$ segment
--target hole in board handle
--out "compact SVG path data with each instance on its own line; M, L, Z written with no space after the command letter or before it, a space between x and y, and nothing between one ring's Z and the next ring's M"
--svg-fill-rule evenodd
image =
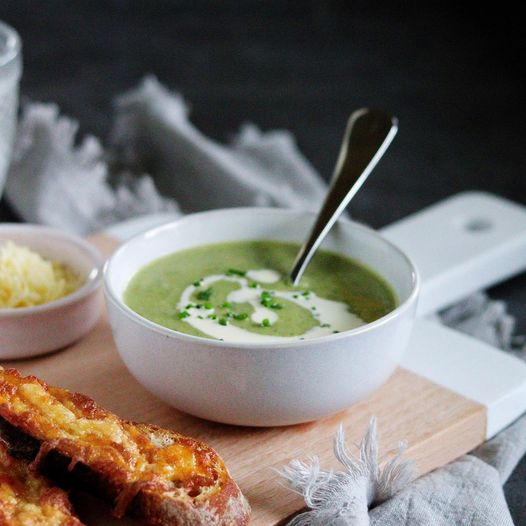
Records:
M489 230L493 227L493 223L490 219L482 217L477 217L469 219L464 226L467 231L471 233L477 233L484 232Z

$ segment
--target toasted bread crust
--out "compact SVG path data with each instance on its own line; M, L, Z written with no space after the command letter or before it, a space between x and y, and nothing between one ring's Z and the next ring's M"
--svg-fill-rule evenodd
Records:
M40 475L31 471L27 464L10 456L4 443L0 441L0 526L82 526L80 520L74 515L66 493L62 490L52 486Z
M13 454L23 457L32 462L33 467L60 484L80 488L102 498L111 505L116 516L131 515L157 526L243 526L249 522L249 506L217 453L201 442L152 425L124 421L100 407L91 399L83 395L50 386L33 376L23 377L15 370L0 370L0 432Z

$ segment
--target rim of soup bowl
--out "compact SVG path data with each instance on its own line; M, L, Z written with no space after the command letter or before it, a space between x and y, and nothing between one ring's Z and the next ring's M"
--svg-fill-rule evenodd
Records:
M69 294L60 298L39 305L27 307L7 308L0 309L0 320L9 317L21 317L57 309L70 305L88 296L98 288L102 279L102 274L103 262L96 248L87 241L77 236L53 228L40 225L12 223L4 223L0 225L0 235L7 231L13 231L16 238L16 231L29 233L35 231L42 235L51 238L59 238L80 249L90 262L90 269L86 274L85 281L81 287ZM18 240L14 238L11 240L16 243Z
M300 348L309 347L328 342L334 342L373 330L377 327L381 326L400 316L410 308L417 300L420 290L421 278L415 265L412 261L401 249L368 226L343 218L338 220L337 224L343 224L354 229L361 230L374 237L399 254L406 263L411 272L412 289L408 297L387 314L376 320L355 328L337 333L309 339L280 342L250 342L226 341L187 334L158 324L142 316L125 304L123 300L115 291L110 283L109 274L115 259L131 245L141 240L156 236L182 222L204 216L212 216L216 214L248 212L269 212L285 214L295 216L299 213L308 213L315 217L315 213L306 210L294 209L283 209L267 207L235 207L192 213L165 224L153 228L134 236L122 244L111 256L106 262L103 269L103 285L105 296L111 302L126 316L144 327L162 335L208 347L215 347L245 349L262 348L269 349ZM162 256L154 256L149 262L153 261ZM336 249L332 249L338 254L344 255Z

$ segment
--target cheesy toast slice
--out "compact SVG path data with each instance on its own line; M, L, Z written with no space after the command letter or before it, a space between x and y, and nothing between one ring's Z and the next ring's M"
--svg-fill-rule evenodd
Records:
M194 439L151 425L126 421L100 407L88 396L51 386L34 376L23 376L15 369L0 370L0 433L13 455L26 458L34 468L58 484L81 489L102 498L111 505L115 516L129 515L141 519L147 524L163 526L242 526L249 522L249 505L230 476L223 461L213 449Z
M8 454L6 445L0 441L0 526L82 526L80 520L74 516L67 495L63 490L53 486L41 476L31 471L26 463L12 457Z

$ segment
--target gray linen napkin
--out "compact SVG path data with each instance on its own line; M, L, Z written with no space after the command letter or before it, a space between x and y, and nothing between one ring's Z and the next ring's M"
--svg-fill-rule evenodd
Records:
M398 526L402 525L421 526L512 526L513 522L506 503L502 487L526 451L526 414L493 438L471 453L413 482L396 495L370 511L371 524L377 526ZM523 340L513 336L514 320L506 311L503 301L490 301L485 294L479 293L440 314L441 321L447 325L511 352L522 358L526 357Z
M287 526L366 526L370 524L380 526L490 526L513 525L503 493L502 486L526 451L526 414L495 437L471 453L407 485L413 473L412 464L404 459L401 451L383 468L379 468L378 448L379 444L374 418L370 424L356 454L346 448L342 430L334 439L334 453L344 469L338 471L323 470L315 456L304 461L294 460L279 472L291 489L303 496L310 510L295 517ZM513 338L514 322L501 301L491 301L484 293L477 293L437 316L435 320L494 345L498 343L502 348L524 358L525 352L523 339Z
M526 451L526 416L523 416L493 439L484 444L468 455L413 482L393 497L370 511L370 524L377 526L469 526L514 526L504 497L502 486Z
M88 136L79 146L75 145L76 123L58 113L56 106L49 104L29 104L24 109L6 189L7 199L26 221L44 223L84 234L129 217L161 211L179 213L226 206L264 205L317 208L327 187L298 150L291 135L283 131L263 133L253 126L245 126L229 146L222 145L204 136L188 121L188 109L180 95L169 92L152 77L147 77L138 88L117 99L115 124L110 147L105 152L97 139ZM512 525L501 486L526 451L526 417L522 417L505 431L470 454L409 484L405 485L408 465L399 459L387 474L375 470L376 436L372 425L364 439L365 464L346 462L355 475L346 478L342 475L334 493L332 484L317 484L323 499L306 499L317 509L295 520L296 524L328 526L373 524L385 526L404 525ZM513 339L513 319L507 314L503 303L490 301L481 293L441 314L442 322L512 352L524 355L524 343ZM304 471L305 480L296 481L296 490L309 482L310 471ZM344 438L341 434L339 455L345 463ZM324 476L323 468L318 466L319 480L334 480ZM353 495L353 509L349 509L349 495ZM293 482L294 470L288 481Z

